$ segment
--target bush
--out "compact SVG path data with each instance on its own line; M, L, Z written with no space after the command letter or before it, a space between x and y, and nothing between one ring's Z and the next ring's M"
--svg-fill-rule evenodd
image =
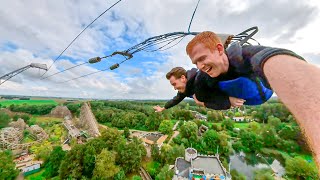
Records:
M246 177L242 174L240 174L237 170L233 169L232 169L230 173L231 173L232 179L239 180L246 180Z
M29 105L25 104L21 105L12 105L14 104L10 105L9 109L14 112L24 112L29 114L40 115L44 115L50 113L52 109L56 107L56 105Z
M10 116L4 112L0 112L0 129L6 127L7 127L8 123L9 125L10 120Z
M278 142L276 146L280 149L286 152L291 153L295 152L299 152L301 151L301 147L294 141L290 140L283 140L279 142L279 144Z
M286 165L285 170L286 168L286 174L290 177L292 177L296 179L319 179L319 178L316 166L314 166L302 158L300 157L296 157L294 158L290 158L286 161Z
M141 180L143 179L139 176L136 176L136 175L132 177L132 180Z
M238 141L232 144L232 148L237 152L239 152L243 150L244 148L244 147L240 141Z
M156 161L152 161L154 162L150 163L147 165L147 169L146 169L152 178L155 178L158 173L159 173L160 167L160 163Z
M271 169L265 168L263 169L259 169L254 172L254 176L255 180L274 180L273 175L272 177L272 173L273 173Z

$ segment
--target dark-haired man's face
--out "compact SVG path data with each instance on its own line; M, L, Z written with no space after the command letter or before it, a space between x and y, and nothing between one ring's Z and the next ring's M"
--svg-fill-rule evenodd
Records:
M180 93L184 93L186 89L187 78L183 75L182 74L181 78L176 78L173 76L171 76L169 80L171 85L173 86L176 91L177 89Z

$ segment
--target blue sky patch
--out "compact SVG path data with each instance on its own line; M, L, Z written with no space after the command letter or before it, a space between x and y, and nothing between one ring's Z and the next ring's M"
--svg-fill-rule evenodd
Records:
M8 42L4 43L4 44L0 46L0 51L6 51L13 52L18 49L18 46L12 42Z

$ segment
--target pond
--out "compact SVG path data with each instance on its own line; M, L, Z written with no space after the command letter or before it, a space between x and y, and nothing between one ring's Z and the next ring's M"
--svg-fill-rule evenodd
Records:
M242 152L240 152L230 156L230 161L229 165L230 170L234 169L236 170L247 177L247 179L254 179L254 171L259 169L266 168L272 169L276 174L279 178L285 174L285 170L284 168L278 160L271 157L266 157L262 155L258 154L246 154Z

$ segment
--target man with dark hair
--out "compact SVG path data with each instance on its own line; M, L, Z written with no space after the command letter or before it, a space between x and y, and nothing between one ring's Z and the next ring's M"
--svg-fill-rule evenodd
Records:
M237 107L242 106L245 101L242 99L230 97L221 91L219 89L217 86L213 86L209 87L205 82L211 79L208 75L200 71L195 68L187 71L181 67L175 67L170 71L166 74L166 78L170 81L170 84L175 88L173 89L178 90L177 95L172 99L167 102L164 107L156 106L154 108L156 112L160 112L166 109L168 109L178 104L186 97L194 98L195 102L199 105L207 107L212 109L219 110L228 109L231 107Z

